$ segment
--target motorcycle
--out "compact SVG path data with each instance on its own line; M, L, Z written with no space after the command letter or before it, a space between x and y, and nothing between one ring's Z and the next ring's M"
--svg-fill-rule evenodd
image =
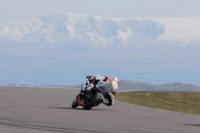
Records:
M83 99L82 97L81 99L80 94L76 96L75 100L72 103L72 108L75 108L79 106L83 106L83 109L88 110L89 110L95 106L97 106L105 99L107 99L106 93L110 93L110 88L112 87L112 83L111 82L107 82L99 81L96 86L95 86L89 91L87 91Z

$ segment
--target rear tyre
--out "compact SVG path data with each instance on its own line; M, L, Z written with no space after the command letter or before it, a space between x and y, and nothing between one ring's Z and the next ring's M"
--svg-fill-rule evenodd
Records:
M98 104L98 100L99 101L101 97L101 93L98 91L96 91L93 97L89 100L84 103L83 108L86 110L90 110L97 102Z
M79 106L77 97L72 103L71 107L72 105L72 108L75 108Z

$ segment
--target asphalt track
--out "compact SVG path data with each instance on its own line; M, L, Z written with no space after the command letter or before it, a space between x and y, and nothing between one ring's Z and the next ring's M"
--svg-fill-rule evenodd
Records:
M131 133L200 133L200 116L196 115L192 115L161 110L144 107L130 104L119 101L116 100L114 105L110 107L103 105L96 107L91 110L83 110L81 106L76 109L72 109L71 104L79 90L65 89L24 88L10 87L0 87L0 133L126 133L130 132Z

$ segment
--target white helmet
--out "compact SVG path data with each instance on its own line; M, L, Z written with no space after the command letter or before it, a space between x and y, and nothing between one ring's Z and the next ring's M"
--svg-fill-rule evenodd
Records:
M115 76L113 77L112 78L112 79L118 82L119 82L119 79Z
M116 76L111 78L113 79L115 86L116 84L117 89L119 84L119 80Z

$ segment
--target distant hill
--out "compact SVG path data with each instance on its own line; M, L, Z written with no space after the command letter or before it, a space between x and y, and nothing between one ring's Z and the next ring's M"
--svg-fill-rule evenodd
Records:
M131 81L121 80L119 87L119 90L128 90L145 91L186 91L193 92L200 91L200 87L195 85L187 84L178 83L168 84L157 85L153 84L145 83L141 82L137 82Z
M119 89L117 90L122 91L128 90L137 91L179 91L196 92L200 92L200 86L193 85L189 84L176 83L170 84L164 84L158 85L146 83L140 82L129 81L125 80L121 80L120 82ZM82 84L75 86L73 87L75 88L81 88L82 86Z
M125 80L120 80L120 82L119 86L118 91L178 91L195 92L200 92L200 86L189 84L178 83L166 84L156 85L158 84L151 84L142 82L138 82ZM80 89L83 85L83 83L75 86L67 85L47 85L35 86L31 86L24 84L19 85L19 86L14 84L2 85L0 85L1 86L24 87L34 87L51 88L65 88Z

